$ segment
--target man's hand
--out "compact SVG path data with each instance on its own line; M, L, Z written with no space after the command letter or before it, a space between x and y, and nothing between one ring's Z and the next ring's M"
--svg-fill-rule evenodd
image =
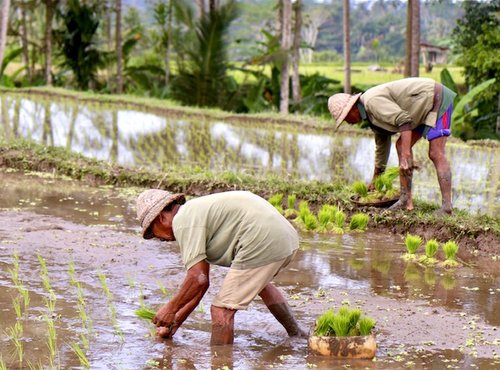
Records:
M403 153L401 156L399 166L400 164L400 170L403 175L408 176L412 174L413 168L413 163L411 153Z
M160 308L156 314L153 320L153 323L158 327L170 327L174 325L176 312L173 312L173 311L169 303L167 303Z

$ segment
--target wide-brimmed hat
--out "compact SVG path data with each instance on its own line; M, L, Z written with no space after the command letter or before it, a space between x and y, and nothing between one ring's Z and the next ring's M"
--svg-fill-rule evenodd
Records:
M173 202L176 202L181 204L185 203L185 194L181 193L173 193L158 189L150 189L141 193L136 200L136 204L137 216L142 228L142 234L145 239L150 239L154 237L150 229L151 224L163 209Z
M331 96L328 100L328 108L336 123L336 129L338 129L351 109L355 104L359 98L362 93L358 93L353 95L344 93L339 93Z

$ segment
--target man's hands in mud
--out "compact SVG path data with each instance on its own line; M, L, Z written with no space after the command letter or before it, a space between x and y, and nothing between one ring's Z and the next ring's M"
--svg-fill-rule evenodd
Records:
M169 302L160 308L153 319L153 323L158 327L157 331L157 335L162 338L171 338L175 333L179 326L177 324L175 320L176 313L172 312L172 308L170 307Z

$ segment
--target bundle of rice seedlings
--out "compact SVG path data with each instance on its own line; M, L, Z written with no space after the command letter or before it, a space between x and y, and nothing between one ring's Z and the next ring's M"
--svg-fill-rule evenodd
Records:
M371 334L372 330L375 325L375 321L371 318L363 316L361 310L357 308L351 309L347 306L341 306L336 314L331 308L317 319L315 329L312 335L321 336L336 336L341 337L350 336L367 335Z
M458 251L458 246L455 241L450 240L444 244L443 244L442 248L445 255L446 260L443 262L443 266L448 267L454 267L459 265L459 264L456 260L456 255Z
M361 231L365 230L368 224L369 218L369 216L365 214L361 213L357 213L352 216L349 226L350 230L357 230Z
M437 261L434 257L437 252L439 245L439 243L434 239L430 239L425 245L425 255L420 258L420 261L426 264L435 264Z
M298 197L294 194L289 194L287 198L287 203L288 209L294 209L295 207L296 199Z
M333 309L328 309L318 318L316 322L316 326L314 331L314 335L319 336L325 336L334 335L333 330L331 326L331 322L332 322L335 315Z
M321 208L318 213L318 215L319 227L321 231L325 231L332 227L334 221L335 215L337 211L336 207L326 204L321 207Z
M277 193L279 194L275 194L268 199L268 202L272 205L281 213L283 213L284 212L282 207L283 195L284 194Z
M343 234L344 232L344 225L346 216L344 212L340 210L338 210L335 214L334 220L334 224L332 228L332 231L337 234Z
M370 335L376 323L374 319L365 316L358 321L359 331L362 336Z
M146 307L141 307L135 311L135 315L142 319L146 320L151 321L153 320L156 314L156 312Z
M407 249L407 253L402 257L406 259L407 260L412 260L416 259L416 254L415 254L418 248L422 242L422 240L420 236L412 235L408 233L405 238L404 242Z
M394 181L398 176L399 178L399 167L388 167L381 176L378 177L382 178L382 181L386 192L387 191L393 189L393 185Z
M351 325L349 316L337 314L334 319L332 323L332 326L334 330L336 336L341 337L349 336L348 335L351 329Z
M301 201L299 205L299 211L298 216L299 220L303 223L305 223L305 220L306 216L311 214L307 201Z
M318 225L318 222L316 218L313 214L306 214L304 220L304 225L305 229L310 231L316 229Z
M356 195L357 194L360 197L366 197L368 194L368 189L367 185L363 182L359 181L357 181L352 184L352 189Z
M284 216L287 218L293 218L297 216L297 211L295 208L296 198L297 198L295 194L289 194L287 198L287 204L288 208L284 211Z

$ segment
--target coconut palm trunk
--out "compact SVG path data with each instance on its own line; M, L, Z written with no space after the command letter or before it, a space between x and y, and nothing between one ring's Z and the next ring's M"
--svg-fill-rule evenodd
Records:
M350 44L350 0L343 0L343 15L344 51L344 93L351 94L351 67Z
M57 3L57 0L45 0L45 6L46 10L45 17L45 46L44 51L45 55L44 76L45 82L48 86L52 85L52 25L54 14L55 7Z
M0 67L2 64L4 55L7 36L7 32L8 24L9 18L8 20L10 5L10 0L3 0L2 3L0 10Z
M30 63L29 50L28 39L27 16L27 11L26 9L28 5L25 1L20 4L20 21L21 19L20 27L21 37L22 55L22 59L25 66L28 79L31 83L33 74L32 69Z
M406 36L405 44L404 77L411 77L411 63L412 41L412 0L408 0L407 4L406 23L406 32L405 36Z
M116 93L120 95L123 91L123 63L122 40L121 20L122 6L122 0L116 0L115 3L116 18L115 27L115 44L117 61L116 72L117 74Z
M419 63L420 41L420 0L412 0L411 3L412 10L411 13L411 38L412 36L411 45L411 77L419 77Z
M291 19L292 9L291 0L282 0L282 23L281 46L283 56L283 60L281 72L280 104L280 113L284 114L288 114L289 96L289 79L290 75L289 71L290 61L289 55L291 40Z
M294 105L300 104L301 97L300 74L299 75L300 52L301 39L302 21L302 11L303 5L302 0L297 0L294 5L295 20L294 35L293 43L292 64L292 96Z

